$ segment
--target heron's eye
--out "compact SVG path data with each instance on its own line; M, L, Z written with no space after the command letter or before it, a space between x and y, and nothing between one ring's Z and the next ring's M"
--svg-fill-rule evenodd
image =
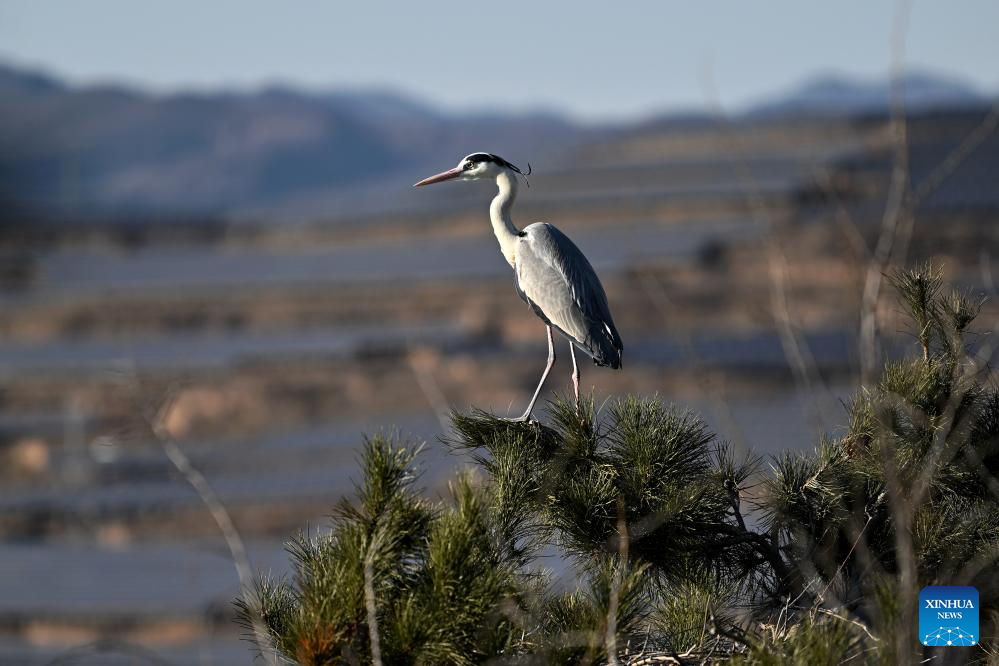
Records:
M463 168L465 170L469 170L473 168L474 167L474 163L470 162L466 162Z

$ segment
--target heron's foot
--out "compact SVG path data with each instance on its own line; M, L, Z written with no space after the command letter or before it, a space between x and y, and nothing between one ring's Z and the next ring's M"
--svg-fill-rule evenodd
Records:
M525 414L518 417L513 417L503 418L502 420L512 423L522 423L537 424L540 422L538 420L533 418L532 414Z

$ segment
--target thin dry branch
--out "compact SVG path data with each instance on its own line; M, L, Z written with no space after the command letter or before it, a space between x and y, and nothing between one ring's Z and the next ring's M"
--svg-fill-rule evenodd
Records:
M983 284L991 298L999 298L999 293L993 275L991 267L991 257L988 249L982 249L979 256L979 266Z
M822 608L815 608L816 612L823 614L841 621L849 623L859 628L872 640L876 642L881 640L873 634L865 624L853 618L843 616L836 613L831 610Z
M936 430L934 442L923 464L920 472L909 495L909 500L913 506L918 506L925 500L934 476L941 465L949 462L961 452L967 437L967 432L961 442L951 442L949 436L959 424L955 422L956 413L966 394L963 388L967 386L968 380L974 377L990 364L993 354L993 345L984 345L975 357L968 356L968 362L963 365L961 375L955 379L956 388L952 390L939 425Z
M158 410L152 413L140 406L138 410L151 433L160 445L169 460L195 491L215 522L225 541L240 583L241 595L247 599L255 593L252 569L244 542L229 512L205 477L184 452L165 424L165 419L174 403L175 395L171 392ZM268 630L260 618L253 616L252 621L254 639L264 658L270 666L278 664Z
M867 386L873 379L880 361L877 340L877 313L882 283L898 236L900 221L909 209L909 152L903 74L908 23L911 10L911 0L900 0L896 3L891 44L891 104L890 127L894 145L894 159L889 189L877 243L866 273L861 308L860 342L861 382ZM893 454L884 446L882 453L888 490L889 507L894 520L894 542L900 577L900 588L907 598L900 600L900 630L896 639L896 654L907 663L911 660L911 649L904 639L915 631L912 592L915 588L916 576L915 556L911 532L913 509L903 498Z
M879 360L877 344L877 310L884 273L888 266L897 236L899 224L907 205L909 182L908 141L903 74L905 42L909 14L911 8L909 0L900 0L896 5L894 28L892 40L890 130L894 145L894 158L890 183L878 239L866 272L861 308L860 345L861 379L864 384L870 383L877 369Z
M620 602L620 590L624 582L624 573L628 567L629 551L629 536L623 498L619 497L618 502L618 519L617 523L618 535L619 560L614 575L608 607L608 614L606 626L605 647L607 653L609 666L618 666L617 629L617 614Z
M689 330L681 329L679 335L680 340L685 352L705 393L709 397L713 412L729 438L741 452L749 451L749 442L744 432L735 419L723 393L709 378L706 366L695 346ZM675 309L661 281L651 274L641 273L639 280L646 294L665 322L669 322L671 311Z
M151 664L155 666L171 666L171 662L145 646L114 638L103 638L92 642L72 648L47 662L47 666L65 666L76 663L92 663L91 657L95 655L116 655L128 657L132 664Z
M816 598L819 603L823 601L826 594L832 585L852 556L872 520L870 515L852 544L850 549L837 569L826 585Z
M442 428L442 432L448 432L450 428L449 416L452 410L434 375L429 363L423 358L412 348L408 348L406 358L422 393L438 420Z
M371 656L373 666L382 666L379 626L377 617L376 596L374 588L374 557L381 544L382 531L377 529L368 546L363 564L364 586L364 594L367 617Z
M913 206L917 206L941 186L960 166L999 126L999 101L997 101L981 121L934 169L931 173L922 180L914 190L912 198Z
M891 259L893 265L900 266L905 264L915 222L915 212L919 205L945 182L960 166L995 130L999 122L999 102L997 102L974 129L935 167L933 171L917 185L911 195L908 207L908 214L904 216L902 223L899 228L898 238Z
M731 122L721 106L710 69L706 67L702 70L701 82L708 104L724 131L724 136L729 145L733 168L746 186L746 201L755 220L767 230L765 246L767 254L771 313L774 319L783 351L796 383L806 396L810 407L807 415L814 426L821 431L826 429L823 409L817 393L817 388L821 388L825 396L831 397L831 393L818 372L814 358L806 341L799 334L797 325L791 314L788 295L787 258L780 244L773 215L757 183L752 170L742 157L744 153L731 129Z
M859 262L866 264L870 257L870 250L857 223L853 218L843 201L836 191L833 185L830 171L825 168L814 167L813 174L815 181L822 189L830 203L834 206L834 218L839 225Z

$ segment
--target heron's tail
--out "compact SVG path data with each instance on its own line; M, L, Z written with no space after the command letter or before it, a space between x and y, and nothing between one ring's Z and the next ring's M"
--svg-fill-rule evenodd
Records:
M623 343L613 324L595 322L592 326L586 344L586 350L590 355L596 365L618 369L622 367Z

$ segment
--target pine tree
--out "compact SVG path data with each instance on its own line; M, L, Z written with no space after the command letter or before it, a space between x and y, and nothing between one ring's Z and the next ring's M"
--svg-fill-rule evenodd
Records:
M261 579L254 594L236 601L242 623L264 622L273 645L258 647L300 664L517 664L692 663L726 660L749 664L906 663L924 654L915 637L915 596L923 585L971 584L980 590L984 621L999 605L999 393L966 349L981 302L964 294L945 293L939 272L926 267L891 276L914 326L919 352L911 359L889 361L876 385L862 388L846 409L850 425L843 437L823 439L812 453L785 453L768 463L753 455L737 456L691 412L655 399L627 398L613 402L598 419L591 400L580 409L559 398L549 405L549 425L512 423L483 412L452 415L451 448L469 454L485 478L456 477L449 502L430 502L415 488L417 448L382 438L365 442L355 503L341 502L328 532L299 536L288 545L295 569L290 580ZM577 589L563 590L538 555L554 547L580 581ZM986 645L935 656L986 659Z

